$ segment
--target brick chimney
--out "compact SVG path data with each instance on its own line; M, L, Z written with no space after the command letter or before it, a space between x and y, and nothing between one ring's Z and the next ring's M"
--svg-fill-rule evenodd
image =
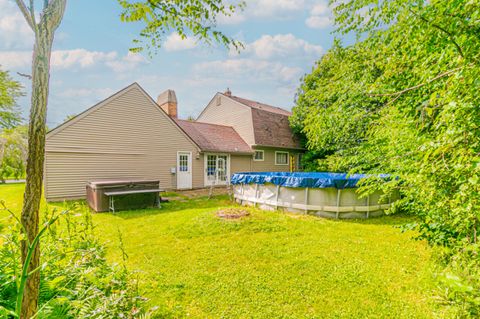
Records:
M230 89L228 87L227 89L224 93L225 96L231 97L232 95L232 93Z
M170 117L177 118L177 100L176 95L174 90L169 89L159 95L157 99L157 103Z

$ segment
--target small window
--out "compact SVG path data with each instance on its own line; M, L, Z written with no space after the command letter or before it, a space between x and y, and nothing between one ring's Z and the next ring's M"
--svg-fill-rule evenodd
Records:
M254 161L264 161L264 151L262 150L256 150L254 156Z
M277 152L279 151L275 152L275 165L288 165L288 161L289 153L287 152Z
M188 155L179 155L179 171L182 172L187 172L189 171L188 166Z

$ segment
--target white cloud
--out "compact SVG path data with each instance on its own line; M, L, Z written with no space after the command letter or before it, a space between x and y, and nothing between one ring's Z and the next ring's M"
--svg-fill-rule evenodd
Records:
M285 19L292 18L305 8L309 3L315 0L250 0L246 2L245 10L238 10L230 16L219 15L217 18L217 22L221 25L232 25L239 24L251 18L258 19L272 18L277 19ZM231 4L235 2L227 2Z
M119 57L118 52L114 51L106 52L94 51L90 51L83 49L75 49L73 50L58 50L52 51L51 60L51 65L52 69L83 69L98 66L105 66L116 72L120 73L132 70L140 64L147 62L145 58L138 54L128 53L127 55ZM24 69L30 67L32 59L32 53L29 51L0 51L0 64L5 68L10 70L15 69Z
M138 66L142 64L148 63L147 59L140 54L132 53L133 52L128 52L128 54L119 59L115 59L110 61L107 61L106 64L109 67L114 71L118 73L122 73L133 70Z
M107 52L89 51L84 49L76 49L72 50L58 50L52 52L51 63L52 68L65 69L71 68L75 66L79 66L81 68L85 68L102 63L105 63L117 59L117 52L113 51Z
M308 27L316 29L321 29L326 28L332 25L333 21L331 9L326 1L322 0L314 5L311 10L309 17L305 21L305 23Z
M321 46L312 44L302 39L297 38L292 34L279 34L277 35L264 35L257 40L249 44L247 44L244 53L253 55L261 59L272 59L292 57L301 57L310 60L312 57L316 59L324 52ZM231 52L231 55L235 55L235 52Z
M315 16L326 15L330 13L330 10L328 4L325 2L321 2L315 5L314 5L311 11L311 15Z
M247 17L246 16L244 12L240 11L235 12L229 16L223 15L218 15L217 20L218 24L223 25L233 25L241 23L245 21Z
M69 88L57 94L57 96L65 98L82 98L87 97L91 98L102 99L115 93L115 90L114 90L110 88Z
M191 49L196 47L197 45L195 41L195 39L189 37L183 38L177 33L172 33L167 37L165 42L164 45L165 49L170 52L174 51L178 51Z
M286 66L280 63L261 60L249 59L227 59L200 63L195 65L193 69L195 74L201 77L216 76L218 75L232 77L241 78L245 81L258 80L270 80L288 82L298 80L302 73L302 69L298 67L294 67Z
M286 14L290 15L292 12L302 10L305 4L305 0L257 0L251 2L253 14L260 17L264 17L281 16ZM248 9L250 2L247 6Z
M218 60L196 64L193 68L192 77L188 80L192 83L186 83L190 88L208 83L212 86L223 86L240 87L246 84L263 88L272 87L283 96L288 96L284 93L294 94L300 78L304 73L305 66L311 67L312 62L319 59L324 50L320 46L296 37L290 34L264 35L254 41L246 44L244 49L239 53L233 50L229 52L229 58L225 60Z
M0 64L2 67L2 69L12 70L13 69L23 69L31 65L32 57L32 53L27 51L0 51Z
M5 49L22 49L33 46L33 32L28 25L16 5L12 1L4 0L0 0L0 48Z
M308 27L316 29L320 29L325 28L331 25L332 23L332 19L328 16L309 16L311 17L307 18L305 22Z

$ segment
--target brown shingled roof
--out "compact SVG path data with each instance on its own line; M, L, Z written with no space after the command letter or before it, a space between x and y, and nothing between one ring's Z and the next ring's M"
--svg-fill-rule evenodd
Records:
M230 153L246 153L251 154L253 151L232 127L228 126L181 120L177 119L173 119L179 126L200 148L203 151L223 152Z
M252 116L255 140L256 145L286 148L299 149L303 149L299 139L290 128L288 116L263 110L252 108Z
M254 101L234 96L228 96L232 99L251 108L252 110L252 117L255 141L255 145L296 149L302 149L302 146L298 137L292 131L289 124L289 117L292 113L281 108Z
M235 96L228 96L232 99L240 103L255 109L262 110L273 113L289 116L292 114L288 111L281 108L269 105L251 100L246 99Z

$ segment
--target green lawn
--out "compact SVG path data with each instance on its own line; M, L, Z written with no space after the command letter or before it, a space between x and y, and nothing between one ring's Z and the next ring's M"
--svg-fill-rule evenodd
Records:
M98 234L107 244L111 261L119 261L121 255L118 246L118 229L122 232L130 269L139 271L141 291L154 305L158 305L172 317L214 318L434 318L433 289L431 251L424 242L411 240L412 233L403 233L395 226L406 222L408 218L392 216L367 220L343 221L327 220L313 217L250 209L251 215L241 220L229 221L221 220L214 214L220 208L235 206L225 197L217 197L211 200L204 198L166 203L161 209L94 214ZM23 184L11 185L0 185L0 195L14 211L19 212L23 189ZM5 212L0 212L0 217L6 217Z

